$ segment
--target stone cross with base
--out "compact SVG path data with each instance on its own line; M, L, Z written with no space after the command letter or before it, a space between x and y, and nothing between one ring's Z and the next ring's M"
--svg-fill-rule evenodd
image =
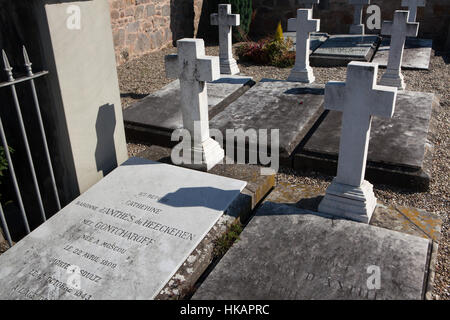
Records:
M418 33L419 23L412 23L408 22L408 11L395 10L394 21L384 21L382 26L381 35L391 35L390 49L389 54L388 63L386 71L381 78L380 83L382 85L393 86L402 89L406 88L403 77L401 73L401 67L405 42L407 36L416 37Z
M425 7L426 5L426 0L402 0L401 6L404 7L408 7L409 13L409 17L408 22L416 22L417 12L417 8L420 7Z
M292 18L288 20L288 31L296 31L296 56L295 65L290 74L287 80L290 81L295 81L307 83L311 83L315 81L312 68L311 68L309 63L310 47L310 32L315 32L320 30L320 20L312 19L312 9L297 9L297 18Z
M211 14L211 25L219 25L219 44L220 70L221 74L228 74L232 75L237 74L240 72L236 61L233 57L232 48L232 26L240 26L240 14L231 14L231 4L219 4L218 14Z
M352 25L351 24L349 33L352 34L359 34L363 35L365 34L365 30L364 23L362 23L363 12L363 8L365 4L370 4L370 0L349 0L349 4L355 5L354 6L354 21Z
M218 143L210 137L209 130L208 100L207 93L207 81L213 81L220 78L219 57L205 56L204 40L200 39L190 39L186 38L177 41L178 54L173 54L166 56L165 60L166 68L166 74L168 78L179 78L180 82L181 95L180 99L183 119L183 127L190 132L192 141L191 152L189 155L183 154L183 166L204 170L208 170L221 161L224 157L224 151Z
M320 0L297 0L297 4L299 4L303 5L303 8L309 9L313 9L314 5L315 4L319 4L320 2Z
M343 112L337 175L328 188L325 196L319 205L319 212L350 219L356 221L368 223L376 206L377 201L373 192L373 186L364 179L370 134L372 116L384 117L388 118L394 115L397 88L380 86L376 85L378 65L374 63L357 62L353 61L348 65L346 82L329 82L325 88L325 108Z

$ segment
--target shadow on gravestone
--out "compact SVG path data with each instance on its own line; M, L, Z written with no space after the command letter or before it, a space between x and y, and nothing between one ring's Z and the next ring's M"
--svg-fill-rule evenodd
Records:
M98 114L96 122L97 144L95 152L95 155L97 170L103 172L103 176L105 176L118 166L115 148L114 137L114 133L116 125L116 118L114 109L114 105L106 104L99 108Z

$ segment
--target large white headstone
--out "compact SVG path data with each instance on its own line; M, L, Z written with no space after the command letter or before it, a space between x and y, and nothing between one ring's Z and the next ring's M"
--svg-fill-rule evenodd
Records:
M231 14L231 4L219 4L218 14L211 14L211 25L219 25L219 44L220 70L221 74L230 74L232 75L237 74L240 72L236 61L233 57L232 48L232 26L240 26L240 14Z
M387 68L380 81L381 85L393 86L404 90L406 86L404 82L403 76L401 73L401 63L402 63L404 47L407 36L416 37L418 33L419 23L415 23L408 22L408 18L409 12L397 10L395 12L393 21L387 21L383 22L381 33L384 35L390 35L391 39L389 55Z
M370 4L370 0L349 0L349 4L355 5L354 6L354 21L352 25L350 27L350 34L361 34L361 35L365 34L365 29L363 21L362 23L363 9L364 5L369 4Z
M426 5L426 0L402 0L401 6L404 7L408 7L409 13L409 17L408 22L416 22L417 12L417 8L420 7L425 7Z
M210 169L224 158L224 151L219 144L210 137L209 128L208 102L206 81L213 81L219 79L220 75L219 58L217 57L205 56L204 40L200 39L189 39L185 38L177 41L178 54L176 54L166 56L166 73L168 78L179 78L180 82L181 96L181 104L183 120L183 127L190 132L193 144L190 149L189 154L183 154L183 159L181 164L185 166L206 170ZM183 148L185 140L174 149Z
M296 81L308 83L311 83L315 81L312 68L311 68L309 63L310 47L310 32L320 31L320 20L312 19L312 9L297 9L297 18L288 19L288 31L296 31L296 56L295 65L288 78L288 81Z
M107 300L111 299L130 300L154 298L171 278L242 191L246 183L241 181L142 159L132 158L107 176L6 252L0 256L0 299L54 299Z
M373 186L364 179L369 141L372 116L385 117L392 117L395 109L395 103L397 92L396 88L380 86L376 85L378 65L372 63L352 62L348 65L346 82L329 82L325 89L325 109L334 110L343 112L337 175L327 190L324 198L319 205L319 211L337 216L368 223L377 203L373 190Z

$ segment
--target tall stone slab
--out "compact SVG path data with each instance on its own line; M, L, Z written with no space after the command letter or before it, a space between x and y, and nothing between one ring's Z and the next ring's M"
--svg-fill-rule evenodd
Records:
M36 80L37 91L62 205L66 204L83 192L128 158L124 130L109 11L108 0L76 1L69 0L61 1L46 0L26 1L7 1L2 2L1 22L2 26L0 45L8 54L15 69L23 64L21 51L22 44L26 46L35 71L49 70L48 76ZM31 147L35 161L40 162L40 138L32 134L36 121L32 116L32 112L26 112L24 118L30 138ZM47 189L45 180L47 175L41 169L37 177L44 184L43 191ZM19 96L25 104L26 95Z
M179 78L180 82L181 99L181 103L183 122L183 127L189 131L192 141L189 151L182 155L182 165L203 170L209 170L224 158L224 151L219 144L210 137L209 130L208 99L206 82L216 80L220 78L219 58L215 57L205 56L205 51L203 39L190 39L186 38L177 41L178 53L166 56L166 73L169 78ZM183 149L185 141L174 147Z
M349 33L352 34L359 34L364 35L365 33L365 27L363 22L362 21L363 13L363 9L364 5L370 4L370 0L349 0L349 4L354 5L354 21L352 25L350 27Z
M412 22L410 23L416 22L417 12L417 8L420 7L425 7L426 5L426 0L402 0L402 4L401 2L402 7L408 7L409 13L409 17L408 22Z
M376 205L376 199L373 192L373 186L364 179L369 141L372 116L389 118L393 116L397 92L397 88L377 86L376 81L378 66L372 63L353 62L348 65L346 82L329 82L325 88L325 108L343 112L342 129L340 144L337 175L327 190L324 198L319 205L319 212L325 213L358 221L368 223Z
M219 4L218 14L211 14L211 25L219 25L219 42L220 70L221 74L228 74L232 75L237 74L240 72L236 61L233 57L232 48L232 26L240 26L240 14L231 14L231 4Z
M289 19L288 22L288 31L296 31L296 58L295 65L288 78L288 81L296 81L308 83L311 83L315 81L312 69L309 64L310 46L310 33L320 31L320 20L312 19L312 9L297 9L297 18Z
M406 38L407 36L416 37L418 33L419 23L413 22L415 23L408 22L408 18L409 12L397 10L394 15L394 21L385 21L383 24L381 33L384 35L391 35L391 43L387 68L380 81L380 85L393 86L403 90L406 88L401 70L401 66L403 58L403 54Z

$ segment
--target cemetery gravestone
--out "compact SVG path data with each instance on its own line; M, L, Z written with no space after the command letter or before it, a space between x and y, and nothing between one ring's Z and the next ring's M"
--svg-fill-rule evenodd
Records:
M100 299L153 299L246 186L245 182L141 159L133 158L118 168L67 206L0 257L0 299Z
M370 4L370 0L349 0L350 4L354 5L354 21L352 25L351 24L349 33L352 34L357 34L364 35L365 33L365 27L363 21L362 23L363 11L364 5L369 4Z
M397 10L394 15L394 21L385 21L383 24L381 33L384 35L391 35L391 43L388 63L386 71L381 78L380 84L384 85L397 87L402 90L405 89L405 85L403 77L401 73L401 66L403 58L403 52L406 39L407 36L416 37L418 33L419 23L412 23L408 22L408 11L403 11Z
M401 6L404 7L408 7L409 15L408 22L409 22L413 23L416 22L417 12L417 8L420 7L425 7L426 5L426 0L402 0Z
M219 29L220 71L221 74L229 74L233 75L239 73L239 69L236 61L233 57L232 48L232 26L240 26L240 14L231 14L231 4L219 4L218 14L211 14L211 25L218 25Z
M368 223L376 205L376 199L373 192L373 186L364 179L372 116L387 117L392 117L395 109L395 103L397 92L396 88L376 86L376 81L378 65L369 63L351 62L348 67L346 83L340 82L329 82L325 89L325 109L343 111L342 130L340 145L337 176L328 188L325 196L319 206L319 212L325 213L358 221Z
M217 80L220 76L219 60L218 57L211 57L205 56L204 42L200 39L183 39L177 41L178 55L172 55L166 56L166 73L168 77L176 78L180 78L181 98L181 103L183 119L183 127L190 132L193 144L190 148L189 154L183 154L183 165L204 170L208 170L221 161L224 157L224 151L219 144L210 137L209 132L209 124L207 86L205 82ZM179 144L183 145L184 141Z
M299 0L297 1L301 6L302 4L302 8L311 9L313 9L314 5L320 3L320 0Z
M320 30L320 20L312 20L312 9L299 9L297 12L297 18L288 20L288 31L296 31L296 56L295 65L288 78L288 81L296 81L308 83L311 83L315 81L312 69L309 64L310 48L310 41L309 37L311 32Z

